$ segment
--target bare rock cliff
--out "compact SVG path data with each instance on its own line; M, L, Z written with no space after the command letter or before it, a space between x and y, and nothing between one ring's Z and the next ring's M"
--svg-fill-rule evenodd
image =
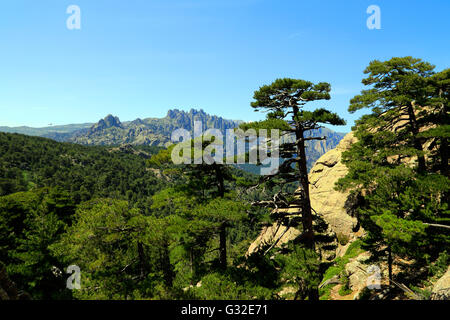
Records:
M311 203L312 207L320 217L322 217L329 226L329 231L335 234L338 239L345 239L346 243L359 236L362 231L355 233L357 223L357 219L349 215L345 208L346 202L348 198L348 193L344 193L334 190L335 182L347 174L347 168L341 161L342 152L347 151L356 140L352 132L346 135L340 142L336 148L329 151L320 157L316 162L309 174ZM258 237L249 247L247 254L250 254L258 250L262 245L272 243L282 235L286 228L285 226L272 225L263 229ZM299 235L299 231L293 228L291 228L283 235L277 244L278 247ZM346 252L342 246L338 245L336 254L339 256ZM296 209L283 209L289 211Z

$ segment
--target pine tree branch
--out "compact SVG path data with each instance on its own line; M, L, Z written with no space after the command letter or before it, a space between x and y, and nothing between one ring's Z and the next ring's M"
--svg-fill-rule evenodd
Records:
M287 224L286 228L273 244L264 252L263 256L265 256L270 250L276 246L281 239L287 232L290 228L290 221L289 219L288 226Z
M424 223L425 225L434 227L438 227L443 228L450 229L450 226L446 225L439 224L429 223Z
M304 141L315 140L326 140L326 137L310 137L306 138L303 138Z

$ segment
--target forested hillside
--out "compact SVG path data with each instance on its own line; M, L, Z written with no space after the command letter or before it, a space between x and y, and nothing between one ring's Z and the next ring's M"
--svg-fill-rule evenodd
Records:
M264 120L238 124L207 115L207 125L219 125L221 130L238 125L240 129L262 133L269 129L278 129L282 138L274 144L275 136L270 136L270 157L278 152L283 161L267 175L254 175L227 164L210 136L197 137L178 145L153 146L138 143L130 133L133 128L110 115L89 129L82 139L92 137L92 144L101 144L104 137L115 145L82 145L11 133L0 133L0 280L14 290L12 296L36 299L347 299L449 299L450 292L446 284L450 278L449 139L449 69L438 71L428 62L410 56L383 61L373 60L365 70L364 90L350 101L349 112L367 110L336 150L326 151L341 138L324 127L346 125L344 118L330 109L310 107L331 100L331 84L288 78L277 79L255 90L251 107L266 114ZM182 122L192 130L193 110L190 115L170 111L164 123L140 120L133 125L143 128L162 125L159 130L172 130ZM80 271L81 284L77 288L66 287L68 266ZM309 173L311 152L324 153ZM377 287L369 284L369 269L377 272ZM175 164L174 156L195 161ZM0 286L0 297L11 294Z
M56 125L40 128L36 128L24 126L18 127L12 127L0 126L0 132L11 133L17 133L34 136L48 137L57 140L62 141L71 137L75 132L79 132L83 130L86 130L92 127L93 123L86 123L82 124Z
M226 258L229 263L237 266L251 240L255 237L267 212L262 210L249 213L245 202L259 198L258 194L242 195L243 187L257 181L256 177L231 167L227 168L227 180L222 199L215 200L217 191L212 177L191 177L189 168L176 168L165 159L166 163L155 166L155 160L149 162L150 156L164 149L145 146L127 148L83 146L16 134L0 133L0 234L2 241L0 248L0 261L5 264L7 273L20 289L30 294L32 298L55 299L72 297L73 292L65 288L65 269L71 264L77 264L83 271L83 280L86 291L74 293L76 298L141 298L222 297L223 291L216 292L216 282L224 279L234 286L232 279L246 277L250 287L235 287L229 295L249 298L254 294L269 298L271 294L259 285L256 275L249 271L217 273L221 269L217 248L220 225L227 223L226 239L228 252ZM203 278L211 283L198 292L187 292L183 289Z
M146 161L145 157L123 152L118 152L112 148L100 147L94 147L90 148L70 143L59 143L49 139L25 136L25 135L0 133L0 194L4 195L20 191L26 191L32 188L51 187L60 187L71 192L72 197L77 201L82 201L98 196L103 197L116 196L126 197L132 195L137 199L144 199L152 194L157 188L158 180L152 172L146 170ZM160 148L141 146L136 148L148 154L148 158Z

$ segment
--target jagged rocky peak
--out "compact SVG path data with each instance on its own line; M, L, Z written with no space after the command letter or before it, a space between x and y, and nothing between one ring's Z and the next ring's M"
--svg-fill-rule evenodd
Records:
M199 115L204 116L208 116L203 109L197 110L198 109L193 109L191 108L189 112L177 109L173 109L169 110L166 116L166 118L174 119L176 118L183 117L187 117L191 118L194 116Z
M170 109L172 110L168 110L166 117L166 118L170 118L171 119L176 118L176 117L181 111L177 109Z
M119 118L110 114L103 119L102 119L96 124L91 127L90 132L91 133L95 132L109 128L114 127L122 128L122 123L121 123Z
M121 125L121 123L118 117L112 116L114 115L109 114L103 119L107 126L108 127L120 127Z
M206 115L206 114L203 109L198 110L196 109L190 109L189 113L192 115L196 115L198 114L202 115Z
M138 118L134 120L129 123L136 125L140 125L144 124L144 121L140 118Z
M241 121L232 120L228 120L221 117L215 115L211 115L207 113L202 109L190 109L189 112L177 109L169 110L165 119L171 121L172 125L189 130L193 130L194 125L195 121L202 122L203 129L211 128L215 128L223 131L227 129L237 127Z

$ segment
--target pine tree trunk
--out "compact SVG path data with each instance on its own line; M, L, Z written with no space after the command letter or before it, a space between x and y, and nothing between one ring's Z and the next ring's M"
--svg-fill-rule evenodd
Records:
M220 255L219 262L220 260L220 265L222 269L226 269L227 265L227 258L226 239L226 225L227 224L223 223L222 224L220 227L220 246L219 244Z
M319 300L319 291L317 287L315 288L311 288L308 293L308 300L312 301L316 301Z
M447 138L442 138L441 141L440 151L441 163L441 174L445 176L449 177L449 168L448 163L449 159L448 150L448 142Z
M421 152L423 151L423 149L422 144L420 140L417 136L419 133L419 129L417 124L417 120L415 115L413 106L410 104L408 107L408 112L409 120L411 127L413 135L413 145L415 149ZM418 158L418 173L421 174L425 173L426 167L425 159L424 155L419 155Z
M441 174L447 177L449 177L450 172L449 171L449 167L448 163L449 159L448 148L448 140L446 137L442 137L439 152L441 160ZM443 123L448 125L447 121L448 117L448 108L443 102L441 105L441 110L439 115L441 119L445 119ZM442 98L443 93L445 92L441 89L440 88L439 94L439 98ZM448 192L445 197L445 201L449 202L448 201Z
M220 227L219 234L219 259L220 265L222 269L226 269L227 265L227 255L226 242L227 238L226 227L226 222L223 222ZM217 165L215 165L216 178L218 182L218 189L219 197L223 198L225 195L225 187L223 174L220 167Z
M164 241L163 248L162 256L163 268L164 279L167 287L172 287L173 283L174 273L172 266L170 262L169 249L168 243Z
M449 159L448 148L448 142L447 138L442 138L440 149L441 167L441 173L443 176L450 177L450 175L448 163ZM446 191L444 193L443 191L443 196L442 200L445 204L450 202L450 192Z
M388 246L388 265L389 281L389 286L392 286L392 253L391 246Z
M194 261L193 256L193 250L191 247L190 252L190 268L191 274L192 276L194 272L193 259ZM191 283L192 285L192 282Z
M313 222L311 206L310 202L308 172L307 167L305 147L304 136L304 130L300 123L294 119L295 116L299 111L298 107L294 106L293 108L294 114L293 119L295 122L295 132L297 143L297 155L299 159L298 166L300 178L299 179L300 184L303 190L304 199L302 199L303 203L302 210L302 222L305 244L307 248L314 249L314 239Z
M218 193L219 197L223 198L225 194L225 184L222 170L221 169L218 164L214 164L215 168L216 179L218 184Z
M147 266L146 257L143 246L142 242L138 242L137 246L138 252L139 261L140 269L140 277L143 278L146 276L147 272Z
M305 246L310 249L315 250L314 240L313 219L309 191L309 183L305 149L304 130L301 124L295 120L295 116L298 114L299 110L298 106L293 106L293 119L295 123L295 132L297 144L297 157L299 158L298 167L300 176L299 181L303 191L302 220L303 231L305 242ZM319 300L319 294L318 287L308 289L308 299L311 301Z

